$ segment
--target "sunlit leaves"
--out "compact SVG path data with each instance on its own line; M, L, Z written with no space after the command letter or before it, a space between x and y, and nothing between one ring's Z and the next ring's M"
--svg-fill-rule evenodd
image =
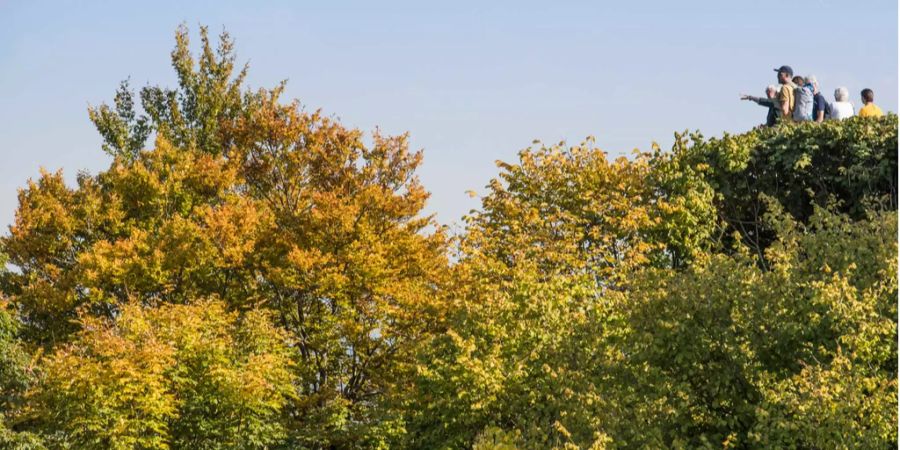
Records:
M460 446L534 448L753 448L883 446L895 442L896 400L896 213L890 199L891 176L871 174L871 183L854 192L835 177L821 186L834 195L791 191L807 188L804 150L790 139L825 139L843 125L829 124L827 129L759 131L706 142L701 136L679 137L672 151L609 162L601 151L584 146L543 148L521 152L518 164L498 163L502 174L488 186L482 209L470 215L448 295L447 334L433 338L421 355L409 428L412 447ZM862 127L885 127L885 138L858 144L888 158L891 118L877 124L845 123L846 131L853 133ZM752 212L752 221L736 222L732 211ZM788 163L769 157L773 151L785 158L798 157ZM821 427L852 432L816 433ZM734 231L744 233L737 241L729 239ZM826 178L837 168L824 166Z
M186 28L178 28L172 59L179 85L142 88L139 107L125 82L113 102L88 111L113 159L108 169L67 186L61 173L44 173L21 190L15 222L0 240L0 289L0 446L15 448L263 448L359 449L378 448L884 448L896 443L897 272L896 117L782 126L706 140L700 133L677 135L671 152L653 151L612 159L589 140L578 145L536 145L519 153L517 162L497 162L500 174L487 185L480 208L465 217L465 229L451 239L433 218L421 214L429 195L416 176L424 153L410 150L408 138L350 129L331 116L280 100L284 85L252 92L242 87L247 69L236 72L232 39L224 32L216 48L201 28L199 55L192 54Z
M164 305L156 309L126 303L116 321L82 317L82 329L71 343L60 347L48 358L43 367L44 377L31 395L36 419L56 431L47 437L52 442L84 448L264 448L284 436L284 430L279 418L281 409L294 394L287 334L272 325L266 313L252 310L241 317L226 311L220 302L199 302L193 305Z

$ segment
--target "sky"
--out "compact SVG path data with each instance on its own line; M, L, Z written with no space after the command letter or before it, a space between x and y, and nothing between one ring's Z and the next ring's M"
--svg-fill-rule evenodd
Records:
M425 210L444 224L458 224L462 216L480 204L465 191L487 192L484 186L497 175L496 160L515 161L518 152L534 142L577 144L590 135L612 157L631 154L632 149L649 150L652 142L669 147L675 131L698 130L707 136L746 131L765 120L765 109L739 99L740 94L762 95L766 85L777 82L773 68L786 64L802 75L815 74L828 99L839 85L847 87L856 106L861 88L872 88L883 110L898 111L898 8L896 0L830 1L723 1L529 2L214 1L92 2L0 1L0 228L13 223L19 189L41 169L62 170L71 184L80 170L96 173L109 167L110 159L101 149L101 139L87 117L87 106L110 102L120 81L129 77L134 89L149 84L175 87L176 81L169 59L177 25L186 23L196 40L198 25L208 25L212 35L226 28L235 40L239 62L250 62L249 86L271 87L287 79L286 98L298 98L307 110L321 109L347 126L390 134L410 133L411 148L425 151L419 178L432 195Z

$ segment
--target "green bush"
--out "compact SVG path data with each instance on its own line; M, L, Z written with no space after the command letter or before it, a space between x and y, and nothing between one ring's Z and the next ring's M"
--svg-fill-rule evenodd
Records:
M677 182L669 181L661 186L662 195L686 196L696 189L712 189L715 193L715 206L718 213L720 235L727 241L733 232L738 232L745 243L761 255L776 236L762 220L768 209L761 195L773 198L796 219L805 223L812 214L815 206L834 205L836 211L849 214L853 218L863 218L868 209L897 210L897 115L889 114L881 118L854 118L842 121L827 121L821 124L808 122L753 130L747 133L706 140L699 134L679 135L671 154L661 156L660 166L673 165L678 168Z

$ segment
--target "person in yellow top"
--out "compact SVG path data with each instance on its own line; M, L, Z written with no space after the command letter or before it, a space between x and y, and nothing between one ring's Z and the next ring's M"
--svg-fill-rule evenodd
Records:
M858 116L863 117L880 117L884 115L882 110L878 106L874 104L874 92L870 89L866 88L861 91L861 95L864 106L859 109Z
M784 122L791 122L795 105L794 90L797 86L792 82L793 72L791 66L785 66L775 69L780 86L775 98L776 112L777 118L779 123Z

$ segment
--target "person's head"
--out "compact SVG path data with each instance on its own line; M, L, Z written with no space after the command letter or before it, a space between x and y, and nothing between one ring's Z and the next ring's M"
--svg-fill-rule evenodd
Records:
M777 71L777 79L780 84L785 84L790 81L793 76L793 71L791 67L785 65L773 70Z
M815 93L819 93L819 87L817 79L814 75L810 75L806 77L806 82L814 87L813 88L813 89Z
M794 76L792 80L793 83L799 86L801 86L805 84L804 79L803 77L799 76Z
M874 93L872 89L866 88L861 91L861 95L862 101L865 105L866 104L874 102Z
M849 93L846 87L840 87L835 90L834 95L836 101L839 102L847 102L849 99Z
M766 94L767 98L771 99L775 98L777 91L776 87L773 85L769 85L766 89Z

